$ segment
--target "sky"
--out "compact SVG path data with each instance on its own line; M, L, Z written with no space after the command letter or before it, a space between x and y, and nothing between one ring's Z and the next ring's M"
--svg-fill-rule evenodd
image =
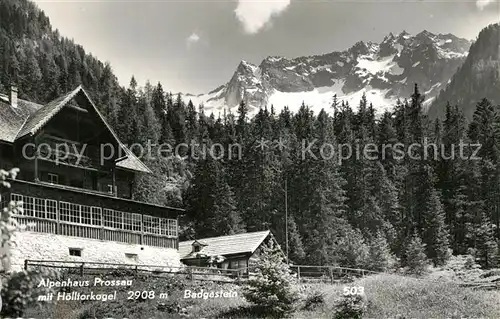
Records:
M229 81L240 61L245 60L258 65L267 56L281 56L292 57L342 51L359 41L381 42L389 32L396 34L404 30L414 35L424 30L436 33L451 33L457 36L473 40L483 27L500 21L500 0L388 0L382 1L370 0L127 0L34 0L50 18L53 28L59 29L61 35L72 38L89 52L104 62L109 61L121 84L127 86L133 74L141 86L148 80L155 85L159 80L167 91L198 94L207 92Z

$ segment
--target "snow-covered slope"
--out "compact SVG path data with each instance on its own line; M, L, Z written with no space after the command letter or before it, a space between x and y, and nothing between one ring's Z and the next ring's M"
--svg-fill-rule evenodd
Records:
M246 61L241 61L231 79L225 84L206 94L184 96L197 104L203 103L206 111L217 113L225 109L234 109L243 100L250 106L251 112L256 112L259 108L273 105L278 112L286 105L292 110L297 110L302 102L309 104L316 113L322 108L328 109L335 93L339 101L345 101L355 108L364 92L378 111L392 108L398 98L405 98L411 94L414 83L418 83L421 89L426 95L426 100L429 104L450 79L466 57L471 43L467 40L458 38L450 34L435 34L425 31L413 36L403 31L399 35L388 34L381 43L359 42L345 51L291 59L280 57L267 57L258 66Z

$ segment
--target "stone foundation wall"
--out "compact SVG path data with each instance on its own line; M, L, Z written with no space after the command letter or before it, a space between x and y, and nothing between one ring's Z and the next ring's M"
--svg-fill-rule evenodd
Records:
M176 249L146 246L99 240L42 233L38 233L27 231L23 231L15 234L14 238L15 246L10 249L10 271L18 271L23 269L24 265L24 260L28 259L33 260L52 260L86 262L99 262L132 264L153 265L169 267L177 267L181 266L179 253ZM69 249L81 249L81 257L70 256Z

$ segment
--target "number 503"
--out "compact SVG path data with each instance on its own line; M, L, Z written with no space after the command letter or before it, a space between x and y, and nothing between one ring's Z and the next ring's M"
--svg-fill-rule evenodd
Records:
M364 294L364 287L362 286L359 286L355 287L344 287L343 290L343 294L347 296L348 295L360 295Z

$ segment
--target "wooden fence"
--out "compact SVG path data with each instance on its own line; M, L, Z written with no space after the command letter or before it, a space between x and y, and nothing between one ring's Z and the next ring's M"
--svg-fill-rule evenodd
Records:
M252 277L252 270L247 268L235 269L225 269L205 267L187 266L182 265L177 267L173 266L130 264L95 262L61 261L39 260L25 260L24 265L25 270L34 269L45 269L66 270L69 274L88 275L92 275L117 274L129 276L133 276L146 273L154 277L169 276L181 276L188 280L197 281L210 281L215 282L240 284ZM290 265L291 270L298 280L299 283L333 283L350 282L357 278L372 274L379 274L380 272L354 268L334 266ZM490 282L462 282L444 281L449 284L453 284L474 289L500 290L500 280L497 279ZM415 279L434 282L443 282L440 280L412 277Z
M81 276L86 275L91 275L108 274L118 272L122 272L127 275L137 275L143 273L147 273L161 276L162 275L182 276L187 279L191 280L225 282L238 283L248 279L248 275L247 268L237 269L224 269L207 267L185 266L184 265L178 266L158 265L136 264L108 263L102 262L88 262L48 260L24 260L24 270L35 269L49 269L64 270Z
M297 275L296 276L299 282L327 282L334 283L340 281L349 281L357 277L363 277L370 274L377 274L378 272L362 269L345 267L335 266L327 266L305 265L290 265L291 272Z
M99 274L120 271L125 271L131 274L150 273L160 275L164 274L184 276L188 279L193 280L207 280L223 282L236 282L245 280L252 276L253 272L252 269L245 268L237 269L224 269L212 267L208 267L186 266L182 265L178 267L174 266L158 265L136 264L107 263L103 262L89 262L46 260L25 260L24 266L25 270L39 268L48 268L65 270L82 275L87 274ZM344 267L332 266L290 265L291 272L295 275L299 282L326 282L333 283L341 281L349 281L355 278L377 273L369 270Z

